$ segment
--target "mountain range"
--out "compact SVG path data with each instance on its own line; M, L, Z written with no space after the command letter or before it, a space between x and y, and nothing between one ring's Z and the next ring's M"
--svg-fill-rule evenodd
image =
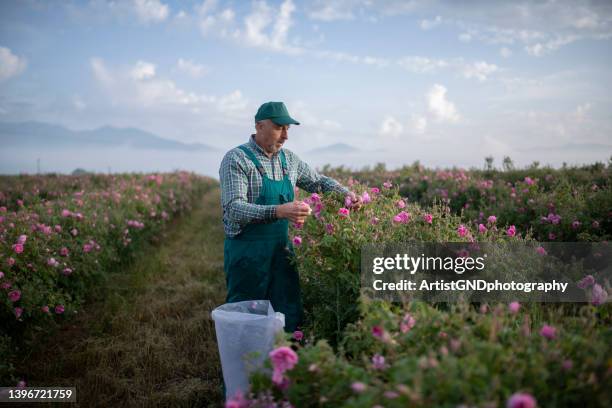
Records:
M60 125L46 123L34 121L26 122L0 122L0 146L13 147L55 149L103 148L125 146L136 149L170 150L177 151L216 151L219 150L209 145L198 143L185 143L160 137L152 133L134 128L122 128L106 126L91 130L72 130Z

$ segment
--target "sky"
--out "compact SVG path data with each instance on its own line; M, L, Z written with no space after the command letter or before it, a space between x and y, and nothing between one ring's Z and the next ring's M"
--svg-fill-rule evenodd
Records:
M384 161L389 169L418 161L429 167L482 167L485 156L493 156L497 165L508 155L519 166L537 161L554 166L608 161L612 153L612 2L564 1L399 1L395 0L283 1L166 1L162 0L84 1L0 1L0 121L39 121L58 124L77 130L109 126L139 128L173 140L217 146L221 153L207 157L204 173L215 175L224 152L246 141L254 129L254 113L265 101L284 101L291 115L302 123L291 127L286 146L315 167L327 163L355 168ZM360 150L349 154L310 154L312 149L343 142ZM177 161L161 167L180 167L182 160L174 155L160 161ZM12 152L13 171L23 170ZM198 163L197 156L183 162ZM4 146L6 160L11 146Z

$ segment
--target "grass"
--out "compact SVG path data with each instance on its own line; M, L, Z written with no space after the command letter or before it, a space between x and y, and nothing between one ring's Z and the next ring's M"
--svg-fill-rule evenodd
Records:
M224 302L225 286L223 267L223 231L218 187L206 193L190 215L177 220L159 239L159 244L149 244L134 261L123 270L114 272L78 316L39 341L32 354L25 357L17 369L25 378L29 386L77 386L78 406L93 407L220 406L223 398L220 365L214 325L209 312Z

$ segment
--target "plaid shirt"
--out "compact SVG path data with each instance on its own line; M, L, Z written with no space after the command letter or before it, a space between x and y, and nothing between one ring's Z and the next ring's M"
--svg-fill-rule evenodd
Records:
M250 223L264 223L276 220L276 206L254 204L259 196L262 185L262 178L254 164L242 150L237 147L227 152L222 161L219 172L222 196L223 218L225 233L227 237L233 237L239 234L243 226ZM287 149L282 149L285 153L288 175L292 185L312 193L320 193L332 191L348 194L350 191L333 179L319 174L303 161L294 153ZM253 152L264 168L266 174L269 178L277 181L283 179L282 167L279 151L269 158L264 151L254 140L254 134L250 138L244 145Z

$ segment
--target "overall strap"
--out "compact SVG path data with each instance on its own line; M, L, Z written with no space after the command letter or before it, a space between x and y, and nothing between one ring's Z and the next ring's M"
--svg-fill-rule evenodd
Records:
M255 165L257 169L262 177L265 177L265 172L263 167L259 161L253 153L253 152L243 145L239 146L239 148L245 152L245 153L251 160Z
M281 153L280 156L282 168L283 174L285 176L287 176L288 173L286 160L284 150L281 150L280 153Z

